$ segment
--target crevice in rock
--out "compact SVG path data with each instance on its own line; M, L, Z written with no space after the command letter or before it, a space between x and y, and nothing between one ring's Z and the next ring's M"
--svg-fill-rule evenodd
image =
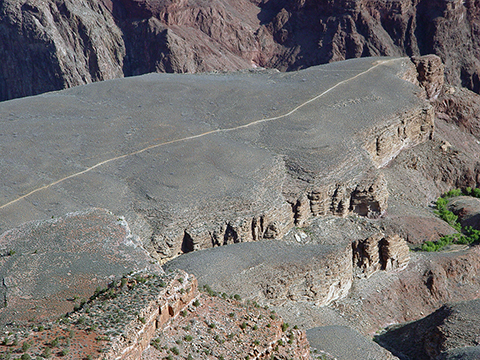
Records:
M191 236L185 231L184 232L184 236L182 242L181 249L183 253L186 253L194 251L194 242Z
M223 245L231 244L232 243L236 243L240 242L238 234L233 227L229 224L227 224L226 229L224 234L224 238Z

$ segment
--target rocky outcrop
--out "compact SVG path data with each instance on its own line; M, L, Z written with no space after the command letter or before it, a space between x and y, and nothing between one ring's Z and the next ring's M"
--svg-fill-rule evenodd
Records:
M356 241L352 243L353 253L354 272L357 277L369 277L374 273L381 270L391 271L392 270L402 270L407 266L410 259L409 248L405 240L397 236L384 236L380 232L362 241Z
M191 272L200 279L200 284L210 284L216 291L229 293L236 292L244 298L257 301L262 304L279 305L287 301L304 302L308 301L319 306L323 306L346 296L352 284L352 248L348 241L335 245L326 246L293 244L277 241L263 241L265 242L244 243L186 254L171 261L165 265L165 269L181 269ZM222 263L221 271L207 264Z
M462 226L462 228L471 226L473 228L480 231L480 199L474 197L468 196L461 196L459 197L455 197L450 200L448 204L448 209L458 216L458 220Z
M449 86L446 86L441 97L440 96L434 104L437 116L443 120L456 125L463 131L473 135L477 138L480 138L480 96L467 89Z
M406 356L420 360L441 359L449 358L449 353L453 355L452 350L456 349L461 350L468 347L478 347L478 334L480 330L480 300L472 300L459 303L446 304L430 315L418 321L398 327L389 331L378 337L379 342L401 357L405 358ZM476 352L470 350L471 355L463 358L466 359L474 359L476 353L478 356L478 348Z
M417 70L416 74L416 78L421 87L425 89L427 99L434 100L438 98L438 96L442 94L445 80L444 71L444 65L440 57L433 55L427 55L423 56L414 56L410 58L415 65Z
M158 290L158 284L153 283L154 291L159 291L155 296L144 303L139 303L135 304L137 316L131 322L124 324L121 336L116 336L111 342L109 351L102 355L102 359L139 359L142 353L150 344L157 330L164 327L192 302L198 295L198 288L196 278L180 271L169 279L167 284L164 289ZM95 312L95 307L90 310L88 317L108 316L100 307L99 312ZM123 302L129 300L117 297L115 301L118 307L122 308Z
M287 70L294 70L324 63L365 56L415 56L435 53L445 62L446 81L450 84L467 87L476 92L480 92L480 56L478 3L474 0L465 1L387 0L333 1L296 0L287 3L270 0L220 0L212 2L187 1L117 0L48 1L41 3L28 0L7 0L0 5L0 100L32 95L96 81L151 72L195 72L246 69L259 66Z
M297 201L296 212L295 217L297 224L306 223L308 218L312 216L337 215L342 216L346 216L353 213L363 216L374 218L379 216L386 210L388 202L388 193L385 180L382 174L372 174L372 178L356 179L352 182L328 185L312 190L307 196L309 203L309 211L302 207L302 198Z
M208 284L218 292L236 292L243 297L265 304L279 306L287 302L316 304L314 306L325 306L346 297L357 278L367 278L378 272L392 273L403 270L407 267L410 259L409 247L403 238L396 236L386 236L378 230L375 221L355 216L342 218L331 216L313 219L309 227L292 229L282 241L269 241L237 244L233 246L221 247L183 255L166 263L165 269L180 269L192 273L200 279L201 285ZM210 265L214 263L222 264L221 271ZM366 237L357 240L362 235Z
M431 139L434 128L434 111L433 107L428 107L397 116L388 121L379 128L373 129L367 136L365 147L378 167L383 167L399 154L403 149L417 145Z
M292 359L311 359L310 348L304 331L288 325L275 312L264 308L255 303L242 303L229 297L225 294L216 294L210 290L214 296L201 295L196 303L187 307L179 317L170 322L169 326L157 330L150 346L142 354L141 359L162 359L167 357L172 353L172 349L176 348L175 354L182 358L192 357L202 359L212 356L216 358L235 359L249 357L250 359L263 360L274 358L283 360Z

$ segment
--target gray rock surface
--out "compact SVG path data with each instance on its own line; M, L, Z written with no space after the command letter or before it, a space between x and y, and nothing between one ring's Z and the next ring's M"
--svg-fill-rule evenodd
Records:
M231 294L238 294L242 297L264 304L280 306L289 301L298 302L310 302L318 306L322 306L347 295L352 283L352 251L349 241L334 245L299 244L283 242L273 240L267 241L238 244L190 253L177 258L164 265L166 272L170 269L181 269L196 276L201 287L206 284L216 291Z
M325 353L334 357L339 360L356 360L360 359L379 360L388 360L399 359L371 340L368 339L356 331L344 326L330 326L318 327L307 330L307 337L311 347L319 353Z
M475 360L480 359L480 346L476 346L474 347L468 347L458 348L446 351L437 357L438 360Z
M480 229L480 199L469 196L462 196L460 197L456 197L451 199L448 204L449 210L459 217L458 219L462 226L462 227L466 227L470 226L478 230Z
M385 212L388 198L387 183L379 168L403 149L429 139L432 133L433 121L430 105L416 95L422 92L418 87L400 78L416 70L408 59L372 59L352 60L290 73L262 72L186 75L151 74L135 78L108 81L35 97L0 103L1 132L0 233L27 221L44 219L92 207L106 208L125 217L146 248L160 260L193 250L231 243L282 237L296 222L305 223L313 216L330 214L347 215L353 213L373 218Z
M124 219L102 209L92 209L85 211L72 213L60 218L27 223L0 235L0 277L2 281L0 292L2 303L0 310L0 328L4 328L6 324L24 324L28 321L40 322L54 320L70 311L83 300L87 300L94 292L97 287L104 288L109 283L128 273L145 270L160 274L164 271L158 264L152 263L152 259L134 236L130 232L128 225Z

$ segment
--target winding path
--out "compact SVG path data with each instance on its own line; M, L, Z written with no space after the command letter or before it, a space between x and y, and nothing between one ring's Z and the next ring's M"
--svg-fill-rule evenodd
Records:
M338 87L361 76L382 65L397 59L390 59L377 61L377 63L368 69L338 83L321 93L297 106L293 109L286 113L278 116L256 120L246 124L230 128L222 129L217 129L209 131L203 133L169 141L151 145L136 151L111 158L100 162L79 172L74 173L48 184L35 189L15 199L0 206L0 209L5 208L36 193L49 188L65 181L79 176L113 161L125 158L145 152L145 151L167 145L200 138L211 134L234 131L259 124L273 121L290 116L303 107L317 100Z

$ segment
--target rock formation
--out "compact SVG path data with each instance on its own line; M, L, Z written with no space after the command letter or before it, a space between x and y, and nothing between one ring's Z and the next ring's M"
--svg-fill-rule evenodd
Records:
M477 198L469 196L462 196L458 197L455 197L450 200L448 206L449 210L458 216L458 220L462 227L471 227L478 230L480 229L480 200Z
M131 271L149 270L153 273L162 274L163 270L159 265L151 262L151 258L132 234L124 219L104 210L95 209L87 211L80 211L41 222L30 222L4 233L0 237L0 274L2 286L0 292L2 303L0 310L0 327L4 327L9 323L24 324L33 319L40 322L55 319L72 310L83 300L89 298L96 288L106 286L113 278L117 278Z
M155 75L94 84L40 97L0 104L0 115L6 119L1 144L9 149L5 161L3 201L0 205L0 230L5 231L29 220L43 219L93 207L106 208L118 214L124 214L134 233L153 256L162 261L191 251L240 242L282 238L294 225L308 224L311 218L328 215L346 216L353 214L375 219L387 211L389 194L384 167L402 151L428 141L433 133L432 106L422 98L422 88L401 79L404 75L414 73L416 68L407 58L401 59L359 59L286 74L274 72L196 75ZM29 121L32 116L50 120L39 123ZM70 133L74 123L78 133Z
M434 2L423 0L408 1L404 0L319 1L307 0L286 1L263 0L220 0L209 2L186 0L177 1L141 0L49 0L41 3L30 0L6 0L0 6L0 100L26 96L106 79L156 72L194 72L245 69L259 66L284 70L294 70L324 63L366 56L415 56L436 53L444 62L447 83L466 87L476 92L480 91L480 57L478 1L439 0Z
M478 357L479 351L478 343L480 308L480 300L471 300L458 303L446 304L430 315L418 321L395 328L378 337L379 341L403 358L413 358L421 360L440 359L474 359ZM457 357L460 351L464 352L462 357Z
M279 359L286 359L293 355L295 359L311 359L305 331L291 328L279 317L266 309L229 298L225 294L221 297L199 293L196 278L179 270L173 273L160 275L143 272L123 276L119 281L113 281L105 288L97 290L88 301L84 301L75 309L55 321L32 321L29 326L10 326L0 346L0 354L3 358L12 352L22 352L31 357L40 356L44 357L59 356L70 359L90 358L95 359L156 359L166 357L170 354L190 356L201 359L209 355L228 358L235 354L239 356L247 353L254 359L266 359L274 356ZM210 332L215 328L215 335Z
M358 278L363 276L368 277L380 270L385 270L390 271L396 269L401 270L407 266L410 259L409 248L405 240L399 237L398 235L385 237L382 233L378 233L362 241L356 241L352 243L353 251L353 257L354 269Z

